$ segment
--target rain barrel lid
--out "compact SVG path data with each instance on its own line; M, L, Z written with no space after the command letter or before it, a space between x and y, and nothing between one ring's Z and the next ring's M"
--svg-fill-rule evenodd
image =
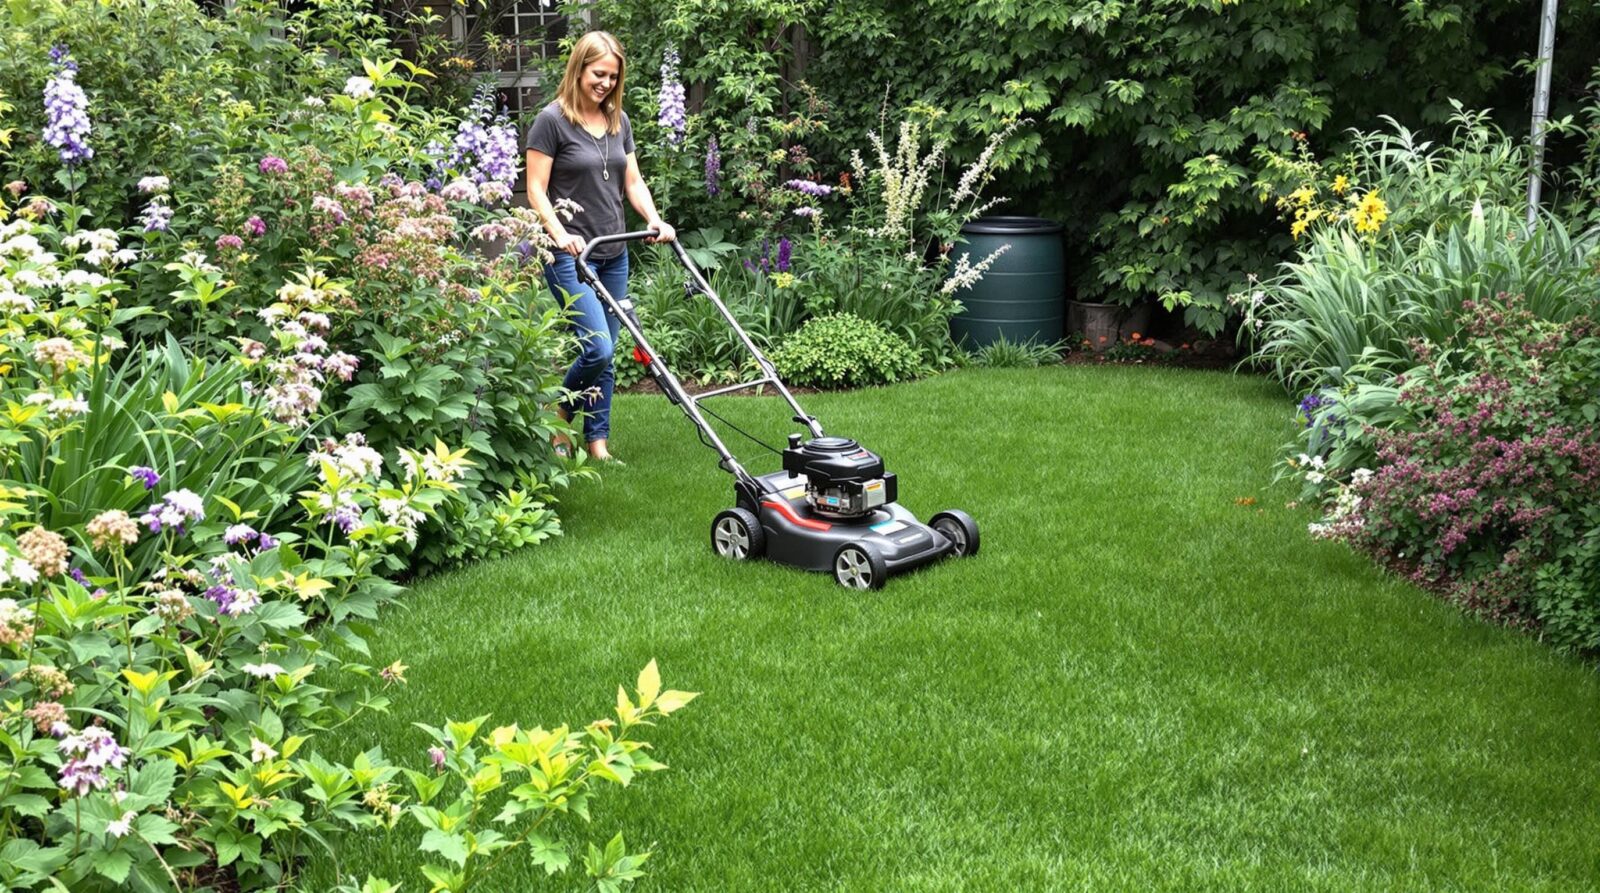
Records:
M1063 229L1062 224L1043 218L1020 216L988 216L979 218L964 225L961 229L962 233L994 235L1045 235L1061 233Z

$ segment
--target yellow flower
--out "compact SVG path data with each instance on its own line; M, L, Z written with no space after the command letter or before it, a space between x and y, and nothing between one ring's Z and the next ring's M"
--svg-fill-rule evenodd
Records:
M1308 228L1310 221L1306 218L1302 216L1297 218L1293 223L1291 227L1291 234L1297 240Z
M796 279L795 275L787 272L779 272L772 275L772 281L775 288L780 289L785 289L793 285Z
M1290 199L1300 206L1309 206L1315 197L1315 191L1310 185L1303 185L1292 193L1291 192Z
M1388 216L1388 209L1386 203L1378 194L1377 190L1373 190L1365 195L1358 204L1352 215L1357 232L1364 233L1377 233Z
M1346 175L1341 174L1336 177L1331 186L1331 190L1337 195L1342 195L1349 189L1350 183Z

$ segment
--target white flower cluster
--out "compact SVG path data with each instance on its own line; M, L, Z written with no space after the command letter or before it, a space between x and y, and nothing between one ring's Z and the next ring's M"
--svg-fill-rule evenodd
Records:
M969 288L977 282L999 257L1012 247L1010 243L1004 243L976 265L970 264L970 253L963 253L957 262L956 267L941 289L941 293L948 295L960 289Z
M1364 500L1358 491L1372 479L1374 472L1366 468L1358 468L1352 472L1350 483L1338 485L1331 508L1322 520L1308 524L1308 532L1312 537L1320 539L1347 539L1360 532L1366 522L1361 510ZM1299 458L1307 469L1306 480L1316 483L1326 480L1325 465L1317 456L1314 465L1311 458L1302 454Z
M320 469L324 463L332 466L341 478L364 480L376 476L381 472L383 461L381 454L369 447L363 435L358 432L349 433L343 442L325 441L321 449L308 455L308 464ZM319 472L324 483L328 483L326 473Z
M402 499L386 498L379 501L379 509L388 524L402 529L404 537L407 543L414 546L417 540L417 524L425 519L425 515Z
M358 101L369 99L376 95L374 82L368 78L359 75L348 78L343 89L344 94Z

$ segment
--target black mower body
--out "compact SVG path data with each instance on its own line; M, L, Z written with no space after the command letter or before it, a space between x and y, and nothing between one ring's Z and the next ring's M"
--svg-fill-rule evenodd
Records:
M782 471L756 478L765 491L755 512L766 534L766 555L767 559L812 571L831 572L839 548L849 543L865 543L875 547L891 573L899 573L946 557L956 548L952 542L916 518L908 509L891 501L858 518L829 517L814 511L806 495L807 478Z

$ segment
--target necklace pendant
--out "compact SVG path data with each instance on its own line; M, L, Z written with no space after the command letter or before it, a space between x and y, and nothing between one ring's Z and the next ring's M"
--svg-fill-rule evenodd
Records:
M609 180L609 170L603 170L603 179L607 181Z

